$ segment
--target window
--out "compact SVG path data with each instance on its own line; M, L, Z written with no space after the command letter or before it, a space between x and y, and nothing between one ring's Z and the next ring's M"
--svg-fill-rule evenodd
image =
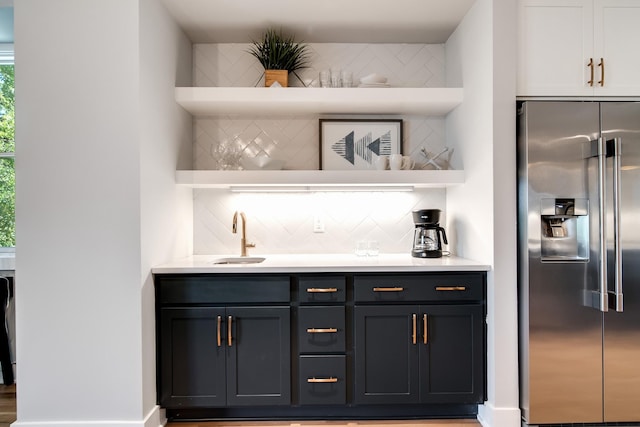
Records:
M14 78L13 45L0 45L0 248L15 248L15 174L14 159L15 143L14 136L15 132L14 115Z

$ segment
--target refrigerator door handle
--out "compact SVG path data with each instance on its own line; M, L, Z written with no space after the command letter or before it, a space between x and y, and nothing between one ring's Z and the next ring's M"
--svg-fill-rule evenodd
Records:
M598 182L598 191L599 219L598 223L600 236L599 247L600 257L599 276L599 308L601 312L607 312L609 307L608 299L607 272L607 252L606 223L605 219L606 209L606 198L605 187L606 181L605 177L606 171L606 158L607 152L606 148L607 144L605 137L600 137L597 142Z
M614 215L613 222L615 264L614 279L615 307L616 312L623 312L623 294L622 271L622 246L620 240L620 224L621 220L620 216L621 210L620 204L621 166L621 152L622 142L620 138L613 138L613 211Z

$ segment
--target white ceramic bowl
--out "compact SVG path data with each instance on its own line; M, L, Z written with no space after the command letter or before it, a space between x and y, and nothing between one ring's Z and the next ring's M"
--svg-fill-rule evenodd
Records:
M284 165L284 161L266 156L259 156L252 158L241 158L240 161L241 166L246 170L278 170L282 169Z
M383 76L376 73L373 73L366 76L360 78L360 82L363 84L383 84L387 82L387 78Z

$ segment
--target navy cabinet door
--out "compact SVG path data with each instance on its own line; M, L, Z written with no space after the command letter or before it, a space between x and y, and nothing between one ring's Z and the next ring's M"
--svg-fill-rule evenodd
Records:
M222 322L225 312L224 308L208 308L161 308L160 329L161 338L159 395L160 405L167 408L224 406L226 402L225 373L225 348L222 335L218 344L218 322Z
M356 306L354 310L355 336L355 369L354 400L355 404L384 404L419 403L418 355L417 320L419 313L419 306Z
M289 405L291 400L290 345L290 307L228 307L226 311L227 322L231 321L231 345L227 347L227 406L262 405Z
M450 305L432 306L426 305L420 307L420 369L421 403L475 403L482 402L484 397L484 346L483 307L479 305Z

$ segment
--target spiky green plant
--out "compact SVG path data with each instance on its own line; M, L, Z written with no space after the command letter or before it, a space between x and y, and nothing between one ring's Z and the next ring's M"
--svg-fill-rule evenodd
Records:
M261 63L265 70L286 70L290 73L294 73L299 80L299 77L295 71L309 67L309 48L307 44L295 42L293 36L286 36L280 31L270 29L266 31L261 40L257 41L252 41L253 46L247 51L252 55Z

